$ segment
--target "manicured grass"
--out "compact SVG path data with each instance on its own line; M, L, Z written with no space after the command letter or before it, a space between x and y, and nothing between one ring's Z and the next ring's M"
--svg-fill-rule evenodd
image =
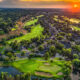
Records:
M64 66L65 61L57 61L55 60L51 63L50 61L46 61L42 58L35 58L33 59L29 59L31 60L27 59L19 61L14 61L16 62L11 63L12 66L16 68L22 72L27 73L29 72L33 75L35 75L35 72L39 71L42 72L49 73L53 75L55 77L60 77L64 75L59 75L61 76L57 75L58 72L62 72L63 74L63 70L62 69ZM48 76L43 76L46 77ZM39 76L40 76L40 75L39 74Z
M13 31L14 31L17 29L15 28L10 29Z
M43 63L43 61L39 61L39 59L35 60L36 59L32 59L28 60L30 59L25 59L25 60L13 62L12 65L13 66L20 70L22 72L26 72L24 73L31 72L33 75L34 73L34 72L37 68L38 70L39 65Z
M80 20L75 18L71 18L69 21L73 23L80 23Z
M80 28L75 26L72 27L72 28L77 31L80 31Z
M38 16L36 17L38 18L43 17L45 15L40 15Z
M29 26L36 23L38 20L39 19L35 19L31 20L25 23L24 26Z
M53 74L57 73L57 71L61 70L61 67L53 63L54 64L47 65L43 65L39 67L39 70L45 72L49 72Z
M41 17L45 16L44 15L41 15L37 16L37 19L34 19L34 16L32 19L34 20L30 20L25 23L24 26L28 26L33 25L37 22L38 22L38 18Z
M19 41L24 40L31 40L32 38L39 37L42 35L42 31L44 30L43 27L42 28L40 24L39 24L35 26L34 25L30 33L27 33L27 34L20 37L15 38L8 41L8 43L10 43L16 40L19 42Z
M18 26L19 25L15 25L14 28L10 29L13 31L17 30Z

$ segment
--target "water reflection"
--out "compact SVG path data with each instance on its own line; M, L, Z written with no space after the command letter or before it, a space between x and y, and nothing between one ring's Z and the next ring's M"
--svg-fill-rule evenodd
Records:
M12 67L0 67L0 74L3 72L7 72L9 74L14 75L21 74L18 70Z

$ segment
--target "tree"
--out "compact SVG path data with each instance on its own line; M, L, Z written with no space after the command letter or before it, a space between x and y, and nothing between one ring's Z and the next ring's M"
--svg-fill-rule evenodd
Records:
M4 73L3 71L1 74L1 80L8 80L8 76L7 72Z
M10 59L12 56L13 56L11 52L8 52L7 55Z
M20 75L15 75L14 80L20 80Z
M42 45L40 45L38 49L40 50L38 51L43 51L44 50L44 46Z
M19 50L20 48L20 42L19 44L16 40L10 44L13 50Z
M0 35L3 35L4 33L4 31L0 30Z
M75 59L72 61L73 67L73 69L80 70L80 60L79 59Z
M63 47L64 49L64 45L62 43L56 42L56 48L62 50Z
M73 58L75 59L79 59L79 56L77 54L73 54Z
M66 37L67 37L68 40L69 38L69 41L72 36L71 32L70 34L69 32Z
M67 49L63 48L62 50L62 54L67 57L70 58L72 58L71 51L73 50L70 48Z
M30 59L35 56L34 55L33 53L32 53L33 54L29 54L28 58Z
M31 80L31 74L29 73L27 73L25 77L25 80Z
M27 51L22 51L21 54L21 56L25 56L26 52Z
M1 80L4 80L4 74L5 73L1 72Z
M60 40L64 39L64 37L62 36L58 36L57 39Z
M1 42L4 46L6 43L6 38L3 38L1 41Z
M70 74L72 70L71 67L71 61L67 61L69 62L65 62L65 64L63 68L64 72L63 72L65 77L67 78Z
M46 52L44 56L45 60L48 60L49 58L49 52Z
M49 49L50 56L55 56L56 52L56 49L54 45L52 45Z
M79 52L80 52L80 45L76 45L72 46L73 49Z

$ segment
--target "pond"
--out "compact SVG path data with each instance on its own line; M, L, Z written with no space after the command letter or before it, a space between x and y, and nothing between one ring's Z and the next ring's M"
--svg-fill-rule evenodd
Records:
M53 80L53 79L41 78L42 77L33 76L32 75L31 80ZM58 78L57 80L59 80Z
M2 71L3 72L7 72L7 73L12 75L13 76L19 74L21 74L21 72L20 72L16 69L12 67L0 67L0 75Z

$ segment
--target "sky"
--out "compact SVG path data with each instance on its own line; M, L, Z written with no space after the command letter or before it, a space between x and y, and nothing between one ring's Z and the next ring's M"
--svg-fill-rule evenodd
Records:
M72 6L70 4L74 2L75 3L76 2L80 2L80 0L0 0L0 8L68 8Z

